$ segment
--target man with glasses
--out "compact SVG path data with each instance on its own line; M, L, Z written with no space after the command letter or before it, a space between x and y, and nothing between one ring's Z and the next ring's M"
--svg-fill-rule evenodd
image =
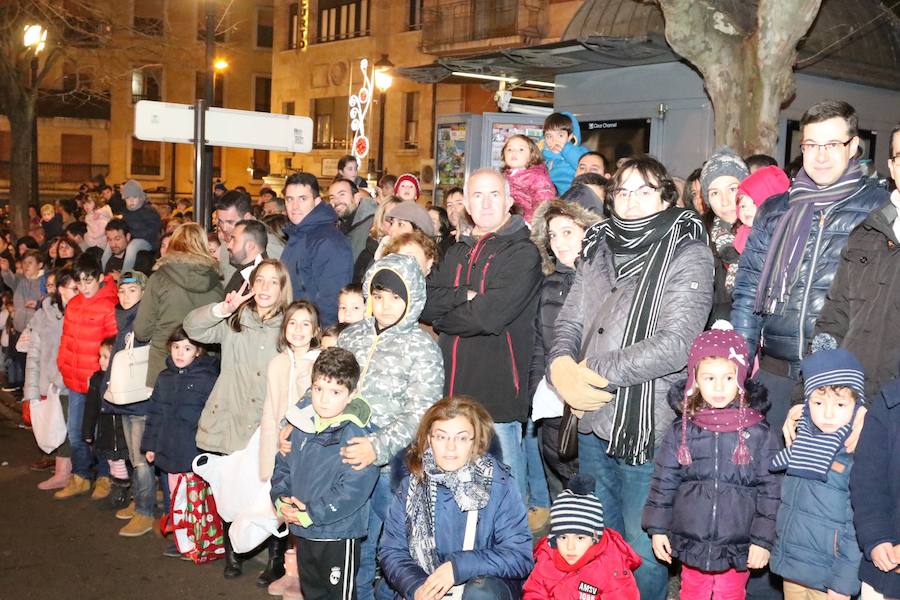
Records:
M228 251L228 247L235 228L239 221L254 219L251 209L252 202L249 195L238 190L232 190L224 193L218 200L216 207L216 218L215 225L220 244L218 259L225 281L230 281L236 269L231 263ZM267 245L265 249L267 258L279 259L285 246L274 232L267 235Z
M895 301L900 295L900 190L895 189L888 200L875 210L851 233L823 308L816 324L816 331L830 334L844 347L854 353L863 365L866 377L866 395L871 398L888 381L900 375L900 347L897 343L897 334L900 329L900 305ZM896 188L900 183L900 124L891 133L888 167Z
M854 107L843 101L825 100L809 108L801 119L801 147L803 166L786 194L767 200L760 209L739 265L733 294L732 323L746 339L753 355L759 348L760 369L755 377L767 386L772 406L767 415L769 424L778 430L782 427L799 374L800 360L810 352L816 322L835 274L850 232L866 218L870 212L888 200L888 192L876 182L863 176L858 160L858 118Z

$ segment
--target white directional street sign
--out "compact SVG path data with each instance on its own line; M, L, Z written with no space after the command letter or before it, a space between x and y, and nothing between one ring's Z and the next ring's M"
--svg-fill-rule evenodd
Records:
M207 109L205 117L205 144L212 146L235 147L304 153L312 151L313 123L310 117L211 107ZM194 139L194 105L142 100L135 105L135 137L142 140L181 143L192 143Z

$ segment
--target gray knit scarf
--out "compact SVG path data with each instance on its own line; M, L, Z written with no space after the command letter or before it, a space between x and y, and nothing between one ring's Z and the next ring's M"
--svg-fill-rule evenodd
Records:
M437 497L437 486L441 485L449 489L459 510L465 512L483 509L489 502L493 477L494 461L489 455L481 455L455 472L444 472L436 464L430 447L423 454L423 476L422 480L410 475L405 509L407 532L411 557L427 574L431 574L440 565L435 540L435 509Z

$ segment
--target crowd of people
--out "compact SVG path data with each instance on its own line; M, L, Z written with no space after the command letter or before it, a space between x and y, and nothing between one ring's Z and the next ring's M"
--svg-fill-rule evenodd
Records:
M327 190L308 172L288 175L281 195L266 187L255 201L245 190L215 186L214 233L194 223L189 203L153 206L138 182L84 189L77 199L35 207L31 232L18 240L0 234L6 387L29 405L59 398L66 416L67 441L32 467L55 472L37 486L61 500L87 495L115 510L124 537L145 536L172 507L200 458L250 456L278 531L262 542L268 560L256 583L285 598L436 599L664 599L676 573L684 598L900 599L900 346L894 341L900 308L900 192L859 168L856 112L846 102L827 100L808 108L801 121L801 169L789 175L763 154L745 158L723 147L683 181L650 155L625 156L615 165L580 144L578 121L568 112L548 116L542 143L514 134L503 146L504 169L477 169L438 206L422 204L415 175L385 176L370 190L353 156L343 157ZM237 517L220 535L225 578L242 576L247 555L236 551ZM890 177L900 183L900 133L891 133ZM198 560L180 541L164 548L165 556ZM133 357L143 346L146 358L136 379ZM216 501L241 509L241 498L220 497Z

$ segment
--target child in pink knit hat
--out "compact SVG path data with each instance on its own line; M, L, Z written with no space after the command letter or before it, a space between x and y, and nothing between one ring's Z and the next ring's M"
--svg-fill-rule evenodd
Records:
M780 477L769 472L768 464L780 448L780 442L764 420L764 413L768 405L765 389L748 380L749 356L746 342L727 322L721 321L696 338L689 354L686 381L669 389L669 403L681 416L675 420L656 454L656 467L642 517L642 526L651 536L653 550L658 560L671 564L673 556L682 562L681 600L717 598L743 598L750 570L766 567L775 537L775 518L780 498Z

